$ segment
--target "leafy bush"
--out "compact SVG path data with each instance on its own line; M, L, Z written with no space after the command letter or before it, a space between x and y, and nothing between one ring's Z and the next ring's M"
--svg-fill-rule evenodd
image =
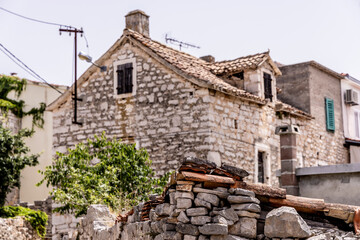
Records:
M12 134L9 128L4 128L0 123L0 207L4 205L6 200L6 195L15 187L20 187L20 178L21 170L28 166L34 166L38 163L38 159L39 155L27 155L30 150L25 144L23 138L32 136L33 131L25 129L20 130L17 134Z
M41 211L32 210L28 208L21 207L7 206L3 206L5 207L0 207L0 217L5 218L12 218L18 216L24 216L26 220L30 222L31 226L36 230L37 234L41 237L45 237L46 231L46 227L48 219L48 217L46 213Z
M116 210L132 205L136 205L140 201L149 199L146 196L151 193L161 193L168 180L169 174L158 179L154 177L154 173L150 166L151 162L149 159L148 154L144 149L137 150L134 144L126 144L118 140L108 140L103 133L101 137L95 136L93 140L88 139L87 142L76 145L74 149L68 149L68 153L64 154L57 152L57 157L52 166L48 166L45 171L40 172L45 176L39 185L46 181L48 186L51 185L55 187L52 192L54 200L64 205L55 210L61 213L65 213L74 212L76 216L86 214L89 205L94 204L104 204Z

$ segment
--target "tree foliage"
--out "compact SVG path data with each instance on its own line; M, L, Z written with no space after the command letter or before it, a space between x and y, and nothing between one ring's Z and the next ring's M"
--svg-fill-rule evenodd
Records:
M159 178L154 178L154 173L150 166L151 162L149 159L148 154L144 149L137 150L134 144L126 144L118 140L108 140L103 133L101 137L95 136L93 140L88 139L87 142L76 145L74 149L68 149L68 153L64 154L57 152L57 157L52 166L48 166L42 173L44 177L40 184L46 181L48 186L51 185L55 187L52 193L55 201L64 204L56 210L62 213L74 212L76 216L85 214L90 204L104 204L115 210L128 206L137 204L140 201L148 199L148 194L155 193L161 193L168 180L169 174Z
M28 155L30 149L25 145L24 140L25 137L29 137L32 135L33 131L26 129L20 130L17 134L13 134L10 129L4 127L0 124L0 206L4 206L6 199L6 195L15 187L20 187L20 178L21 170L28 166L34 166L38 163L38 159L39 155Z
M22 118L25 116L33 116L33 126L43 127L44 122L43 115L46 107L46 103L40 103L40 106L37 108L33 108L28 111L24 110L25 106L25 102L22 100L16 100L9 98L9 93L13 91L17 99L25 89L27 83L25 79L21 79L15 76L0 75L0 109L5 113L10 110L16 117Z

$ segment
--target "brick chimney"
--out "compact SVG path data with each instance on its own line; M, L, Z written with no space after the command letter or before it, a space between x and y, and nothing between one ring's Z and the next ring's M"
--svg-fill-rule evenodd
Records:
M126 24L126 28L130 29L139 33L147 37L149 37L149 16L144 13L143 11L139 10L135 10L130 12L125 16Z
M284 126L280 126L276 127L275 133L280 135L280 140L281 174L281 180L280 178L281 187L286 189L287 193L291 195L299 195L299 189L298 180L295 173L297 162L297 136L300 132L298 126L292 125L288 125Z

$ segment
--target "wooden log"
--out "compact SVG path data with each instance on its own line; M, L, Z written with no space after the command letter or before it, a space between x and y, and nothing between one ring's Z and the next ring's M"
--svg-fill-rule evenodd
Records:
M353 220L355 232L356 234L360 234L360 209L357 209L355 212Z
M252 191L257 195L261 196L265 196L275 198L282 198L282 199L286 198L286 190L281 188L272 187L264 184L260 184L248 183L240 181L236 181L236 183L230 187L233 188L241 188L246 189Z
M346 223L350 223L354 221L354 217L355 213L360 207L358 206L349 205L332 203L326 203L325 205L324 214L327 216L344 220Z
M222 183L231 185L229 184L235 184L235 180L231 178L227 177L220 176L214 175L205 174L190 172L183 171L181 173L185 180L199 182L207 182Z
M269 201L270 205L277 207L286 206L290 207L294 207L297 211L307 213L315 213L323 211L325 208L325 204L323 199L317 199L301 197L294 196L290 195L286 195L286 199L270 198L269 197Z

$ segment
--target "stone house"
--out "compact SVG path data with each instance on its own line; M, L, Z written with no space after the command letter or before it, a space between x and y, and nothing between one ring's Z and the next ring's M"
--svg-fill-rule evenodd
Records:
M322 135L318 130L319 126L310 114L279 101L277 95L277 78L282 74L267 52L260 53L231 60L217 62L210 56L198 58L171 48L150 38L149 33L149 18L144 12L137 10L126 15L126 27L121 37L97 60L95 64L107 66L107 71L102 72L95 66L91 66L78 80L78 94L82 100L79 105L77 114L83 125L72 124L73 108L71 88L47 108L53 112L54 133L53 137L54 149L61 152L95 134L100 135L104 130L108 136L136 143L138 147L147 148L154 168L159 175L177 167L184 156L192 156L210 160L219 165L225 163L245 169L251 174L250 180L278 186L278 180L275 175L275 171L280 168L280 137L274 133L276 126L292 124L299 126L301 133L297 139L297 148L291 148L286 151L296 152L299 164L305 166L313 166L321 163L332 164L346 161L346 155L337 146L331 145L331 150L326 143L339 144L329 135ZM329 158L322 158L330 152Z

